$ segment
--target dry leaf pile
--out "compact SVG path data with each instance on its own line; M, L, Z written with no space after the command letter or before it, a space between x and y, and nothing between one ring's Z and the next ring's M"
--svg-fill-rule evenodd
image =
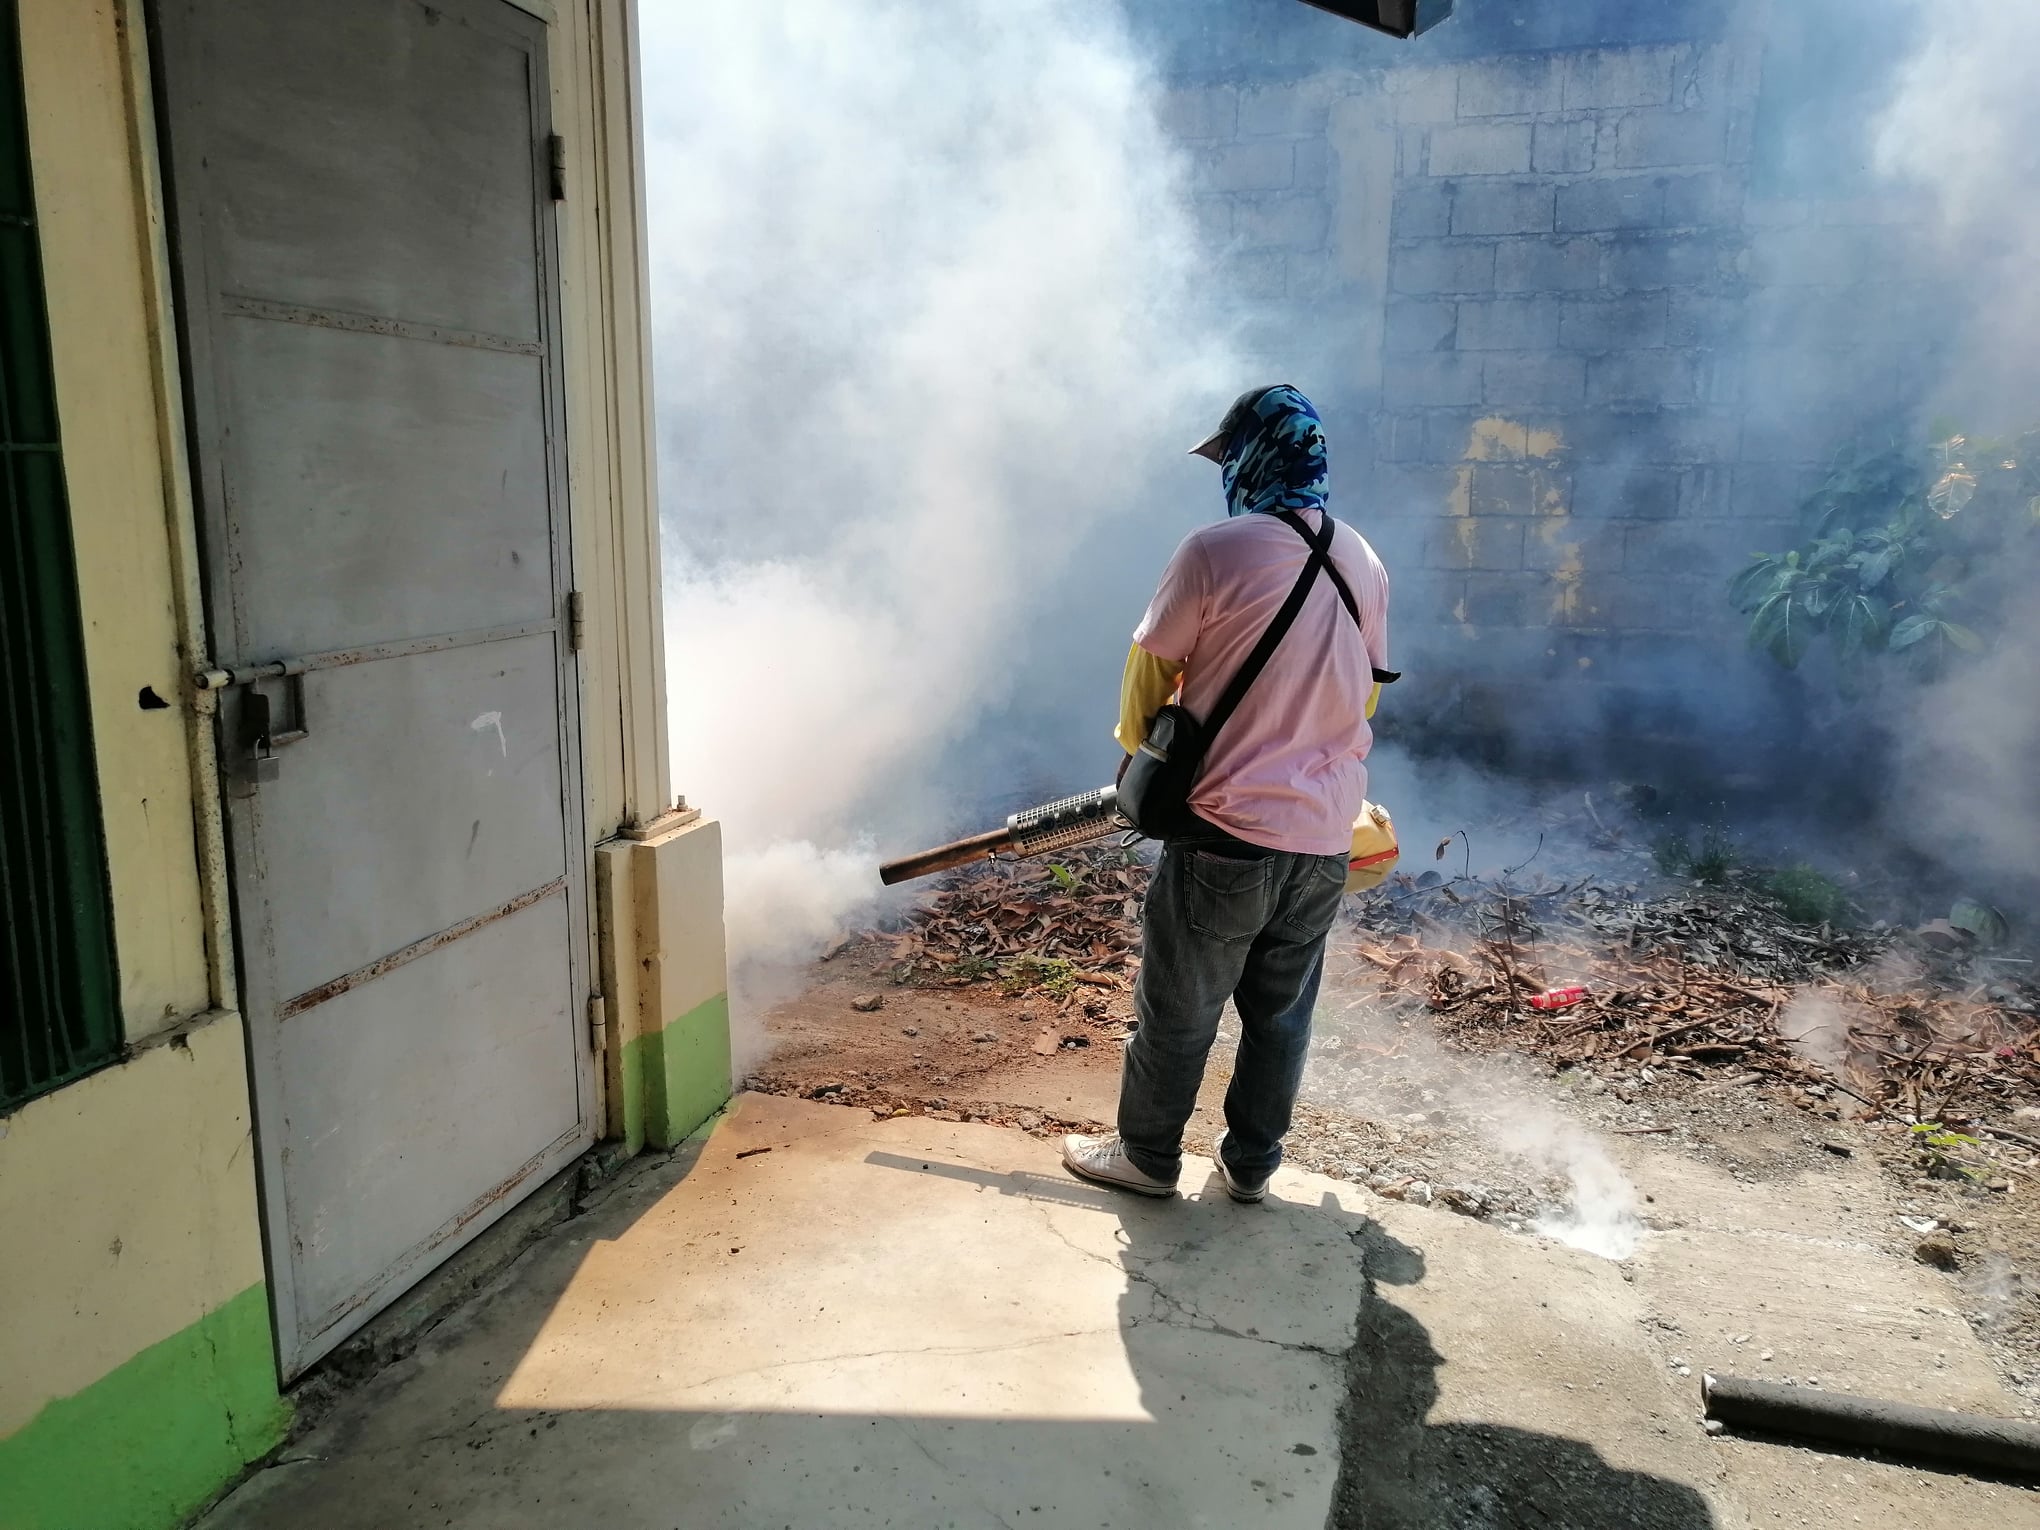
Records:
M866 932L865 938L889 953L896 981L961 984L992 980L1068 991L1071 983L1114 989L1127 987L1138 967L1140 899L1150 875L1146 865L1130 861L1116 846L1085 846L1061 853L1055 861L991 862L949 875L928 898L891 928Z
M1825 1114L1890 1112L1922 1119L1971 1120L2040 1096L2040 995L2029 966L1953 950L1906 932L1805 927L1748 887L1689 888L1649 897L1637 883L1515 875L1447 877L1398 874L1376 892L1348 900L1339 942L1389 991L1425 1002L1448 1037L1467 1047L1532 1051L1561 1065L1648 1068L1787 1085L1800 1105ZM1139 910L1150 869L1112 845L1095 845L1043 861L991 862L950 875L916 907L860 937L902 983L960 986L988 982L1073 1003L1081 993L1129 988L1139 964ZM1589 992L1571 1007L1539 1010L1532 996L1578 982Z
M2040 1093L2040 1006L2030 985L1974 979L1968 964L1891 931L1841 931L1795 925L1768 901L1732 887L1643 900L1632 890L1576 884L1449 882L1399 877L1356 909L1350 951L1391 991L1425 1001L1444 1032L1464 1045L1533 1051L1567 1065L1645 1067L1790 1085L1799 1104L1830 1114L1890 1111L1921 1119L1970 1120ZM1542 1011L1532 996L1578 982L1587 996L1568 1007Z

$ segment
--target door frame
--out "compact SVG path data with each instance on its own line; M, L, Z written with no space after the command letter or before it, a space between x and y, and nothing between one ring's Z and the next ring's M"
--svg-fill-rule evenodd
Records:
M224 829L229 911L250 1078L257 1179L273 1325L282 1381L297 1377L590 1146L601 1134L598 1069L585 1018L570 1008L577 1107L576 1125L521 1164L505 1181L459 1210L324 1328L307 1333L299 1306L284 1177L284 1083L277 1039L278 1008L289 996L274 992L266 966L246 959L271 941L266 903L250 897L236 868L255 864L257 835L248 810L236 808L230 779L239 762L233 739L240 699L228 690L215 721L216 790ZM237 670L299 655L249 653L231 580L230 514L218 449L223 414L212 332L221 316L212 277L202 131L192 120L210 83L195 52L197 32L165 25L166 9L198 9L205 0L147 0L148 48L192 497L209 653L191 656L199 673ZM588 878L583 676L569 605L574 584L573 511L567 462L567 351L562 339L561 232L552 153L551 29L545 19L517 0L435 0L473 24L516 41L528 58L534 227L543 345L545 459L552 518L551 554L554 607L551 622L519 624L528 631L555 633L570 1002L583 1003L593 990L594 907Z

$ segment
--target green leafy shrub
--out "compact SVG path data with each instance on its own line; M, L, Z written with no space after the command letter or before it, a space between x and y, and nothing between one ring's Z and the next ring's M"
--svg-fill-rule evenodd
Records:
M1989 646L1986 634L1956 616L1995 623L1986 589L2002 555L2018 542L2031 543L2040 524L2040 428L2015 437L1985 441L1950 432L1930 447L1895 444L1847 452L1801 508L1812 537L1796 549L1758 555L1730 581L1730 600L1749 617L1749 642L1787 668L1794 668L1823 640L1849 673L1869 659L1891 656L1924 676Z
M1763 892L1777 902L1789 919L1808 925L1841 924L1851 910L1850 900L1833 879L1804 863L1770 872L1760 883Z
M1913 1146L1923 1169L1932 1177L1980 1180L1984 1173L1979 1167L1964 1161L1966 1152L1981 1149L1980 1140L1974 1136L1949 1129L1939 1122L1926 1121L1912 1125L1909 1130Z
M1686 833L1680 833L1660 838L1653 846L1653 860L1664 875L1691 877L1710 886L1719 886L1727 880L1730 872L1741 860L1740 853L1727 832L1718 826L1709 826L1702 830L1697 847Z

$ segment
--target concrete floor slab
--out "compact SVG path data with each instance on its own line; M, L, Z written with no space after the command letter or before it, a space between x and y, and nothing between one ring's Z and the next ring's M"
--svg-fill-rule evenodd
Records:
M1364 1293L1359 1215L1339 1207L1330 1182L1284 1175L1285 1202L1236 1207L1199 1162L1186 1198L1154 1202L1083 1185L1062 1173L1050 1145L998 1128L910 1117L877 1123L863 1110L744 1095L675 1182L601 1208L511 1272L481 1304L347 1402L323 1427L216 1511L208 1530L285 1524L319 1530L439 1524L467 1527L743 1525L1322 1526L1331 1504L1345 1360Z
M1484 1224L1380 1200L1350 1185L1284 1170L1262 1207L1232 1205L1202 1160L1186 1161L1185 1199L1146 1201L1070 1180L1050 1143L998 1128L746 1094L713 1130L532 1250L473 1305L361 1390L208 1518L204 1530L326 1530L893 1526L1135 1530L1254 1525L1377 1530L1561 1525L1580 1530L1726 1530L1902 1511L2011 1527L2040 1500L2016 1489L1766 1445L1709 1440L1697 1426L1697 1382L1667 1369L1652 1314L1681 1285L1650 1258L1625 1268Z
M1637 1269L1657 1313L1679 1325L1666 1342L1695 1367L1773 1381L1786 1379L1919 1404L2017 1416L2019 1403L2000 1384L1987 1352L1958 1312L1949 1308L1947 1288L1936 1273L1911 1260L1896 1259L1865 1236L1870 1228L1896 1225L1897 1202L1873 1165L1860 1160L1839 1162L1817 1175L1796 1174L1757 1184L1737 1179L1720 1167L1666 1152L1641 1152L1632 1157L1632 1173L1654 1198L1652 1223L1660 1229L1637 1254Z

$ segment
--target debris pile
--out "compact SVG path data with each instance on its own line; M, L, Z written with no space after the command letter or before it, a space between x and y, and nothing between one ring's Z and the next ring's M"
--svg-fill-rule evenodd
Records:
M1980 954L1945 930L1851 929L1795 922L1776 901L1732 876L1719 887L1587 874L1561 879L1512 870L1477 876L1470 869L1458 876L1397 874L1375 892L1348 900L1339 945L1389 993L1425 1003L1446 1039L1473 1050L1514 1049L1565 1067L1640 1068L1785 1086L1796 1105L1829 1118L1886 1114L1917 1120L1972 1122L2040 1096L2040 990L2029 962ZM1150 870L1137 853L1107 843L1071 850L1055 861L989 862L949 875L927 897L854 940L897 985L961 987L987 983L1104 1017L1103 992L1125 992L1139 967L1139 909Z
M1140 900L1150 873L1139 857L1112 845L1076 847L1052 862L990 862L951 874L924 901L881 928L863 932L858 940L885 954L894 983L955 986L995 981L1010 993L1037 992L1071 1002L1083 988L1124 990L1138 968Z
M1388 992L1424 1001L1449 1039L1470 1048L1531 1051L1564 1066L1628 1066L1785 1084L1796 1103L1824 1115L1891 1113L1918 1120L1970 1120L2040 1092L2040 996L2029 980L1976 975L1990 964L1905 932L1798 926L1766 899L1734 886L1643 898L1635 888L1542 880L1528 883L1398 876L1349 912L1349 949ZM1586 992L1555 1005L1547 995L1577 985Z

